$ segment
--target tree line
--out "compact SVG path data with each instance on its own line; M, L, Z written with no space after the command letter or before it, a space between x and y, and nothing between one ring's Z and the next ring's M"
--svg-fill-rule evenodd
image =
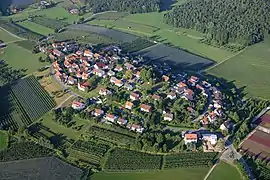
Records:
M93 13L96 13L106 11L127 11L131 13L144 13L148 12L159 11L160 9L160 0L101 0L86 0L86 4L90 6L88 7L91 7Z
M229 43L234 45L234 43L245 46L254 44L264 40L265 35L270 33L270 1L256 0L226 0L228 1L220 0L194 0L175 7L164 15L164 21L176 27L190 28L206 34L205 40L209 43L221 46Z

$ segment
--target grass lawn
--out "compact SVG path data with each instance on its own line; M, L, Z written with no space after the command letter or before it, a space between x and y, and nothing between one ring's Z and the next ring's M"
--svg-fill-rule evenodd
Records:
M163 171L155 172L137 172L109 173L103 172L97 173L93 175L92 180L109 180L107 179L116 180L178 180L176 179L183 180L202 180L207 173L209 169L205 168L191 168L187 169L184 168L180 169L175 169Z
M104 26L110 28L114 28L118 30L141 36L155 37L159 41L170 44L173 46L179 47L187 50L191 52L211 59L219 62L230 57L235 54L224 49L218 48L213 47L199 42L199 40L203 38L203 34L190 29L179 28L175 28L163 22L163 13L152 12L154 13L131 14L116 20L95 20L88 22L89 24L96 25ZM105 13L103 16L107 15Z
M242 178L240 173L236 167L234 167L231 165L221 161L215 168L211 173L207 179L208 180L229 180L227 179L234 180L241 180Z
M6 132L2 131L0 131L0 150L6 148L8 145L8 134L7 136Z
M26 73L28 74L33 72L37 70L39 68L45 65L47 65L47 63L43 63L39 62L38 58L44 55L38 54L33 54L28 50L21 47L14 43L9 43L11 44L8 44L7 48L3 49L1 53L0 54L0 58L2 59L12 67L16 69L27 69Z
M47 36L49 34L55 33L54 32L54 30L49 28L35 23L30 21L21 21L23 22L19 22L18 24L34 32Z
M208 71L211 75L212 74L216 76L222 77L230 81L234 81L238 87L245 87L244 90L249 95L255 97L262 97L260 98L270 99L270 95L269 91L270 87L270 63L269 59L270 55L270 38L268 37L265 41L248 47L241 53Z
M11 35L5 31L1 29L0 30L0 40L4 41L6 43L21 40L19 39L18 38Z
M79 131L75 130L71 128L67 128L63 126L58 124L52 120L52 116L51 113L47 113L42 119L41 123L45 126L49 128L50 128L51 131L57 133L62 134L67 137L74 140L78 139L80 135L84 130L84 128L83 128ZM88 122L77 117L76 117L72 119L76 121L76 125L84 125L88 124Z

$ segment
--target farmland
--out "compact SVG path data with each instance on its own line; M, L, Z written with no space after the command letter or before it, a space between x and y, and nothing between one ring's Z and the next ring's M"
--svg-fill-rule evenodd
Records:
M230 179L235 180L242 180L240 172L237 169L237 168L231 165L224 162L220 162L211 173L207 179L208 180L217 180L215 179L224 180Z
M35 45L36 47L36 42L27 40L23 40L25 41L19 41L15 42L15 44L21 47L30 51L32 51L34 47Z
M25 28L42 35L46 36L50 34L54 33L53 29L46 27L45 26L45 25L40 24L26 20L24 21L18 23L18 24Z
M159 171L151 172L102 172L94 174L92 177L93 180L106 180L110 179L115 180L166 180L173 180L177 179L186 180L202 180L202 176L203 177L207 174L208 170L208 168L181 168L179 169L175 169Z
M83 174L82 170L76 167L74 167L66 163L55 157L42 157L44 158L39 158L33 159L23 160L15 162L10 162L0 163L0 170L1 178L4 179L20 180L23 176L23 179L32 179L49 180L47 179L54 180L64 179L67 180L79 180L81 175Z
M166 155L164 158L164 169L171 168L177 168L182 167L180 168L189 167L207 167L212 166L212 165L214 162L214 160L217 155L217 153L178 153L180 154L170 155Z
M270 69L270 63L268 59L270 55L269 46L270 48L270 38L268 37L265 41L248 47L239 54L232 58L208 70L209 73L219 77L222 77L230 81L235 82L238 87L244 89L244 91L248 96L257 97L268 99L270 98L269 90L270 86L270 81L269 77Z
M10 43L7 48L3 49L3 54L0 54L0 58L2 59L8 64L12 67L16 69L26 69L26 74L31 73L35 71L46 64L47 63L42 63L38 61L38 59L40 55L36 54L33 54L28 50L20 46L15 43Z
M57 20L53 19L51 19L44 17L35 17L30 20L37 24L44 26L48 28L56 30L56 29L60 29L67 25L67 23Z
M82 153L87 154L83 157L79 157L78 159L86 160L92 164L95 165L99 165L100 163L100 161L108 150L110 149L110 146L109 146L105 144L98 143L91 141L85 141L79 140L70 148L73 150L75 150L75 154L78 154ZM74 151L73 152L74 154ZM77 150L77 153L76 152ZM76 158L76 155L75 156Z
M40 85L36 79L32 76L19 80L10 85L8 84L1 88L2 99L1 100L1 107L3 107L1 110L1 125L6 128L10 126L14 129L24 125L26 126L40 117L45 113L54 107L55 103L47 93ZM31 95L31 98L28 96Z
M107 13L102 14L102 18L93 19L93 21L88 22L89 24L102 26L106 27L110 27L114 29L118 29L118 30L141 36L146 36L150 37L153 36L159 41L170 44L173 46L179 47L187 50L193 53L219 62L227 58L231 57L234 53L224 49L210 46L198 41L203 38L203 34L197 32L193 30L180 28L174 28L168 25L163 22L163 13L158 13L154 12L152 13L132 14L115 19L111 20L108 20L112 13L108 13L108 18L105 17Z
M128 150L117 148L111 152L109 157L105 165L104 169L108 171L141 171L154 170L158 170L161 168L161 164L162 156L160 155L153 155L145 153Z
M0 38L1 36L0 40L4 41L5 43L12 42L20 40L20 39L11 35L5 31L1 29L0 30Z
M2 131L0 131L0 150L6 148L8 145L8 136L6 132Z
M118 144L123 145L133 144L135 141L135 137L130 135L121 133L116 131L103 128L102 128L95 126L91 126L88 131L88 132L90 135L98 137Z

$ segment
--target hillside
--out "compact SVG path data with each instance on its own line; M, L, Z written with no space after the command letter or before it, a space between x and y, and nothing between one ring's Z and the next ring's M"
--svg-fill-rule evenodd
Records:
M86 2L91 8L94 13L105 11L127 11L131 13L142 13L155 11L159 11L160 9L160 0L101 0L86 0Z
M191 28L206 34L206 39L208 43L219 45L222 45L230 43L234 43L246 46L262 41L264 39L264 35L269 33L270 27L270 1L258 0L226 0L228 1L220 0L192 0L173 8L173 10L165 14L164 17L166 23L173 25L177 27Z

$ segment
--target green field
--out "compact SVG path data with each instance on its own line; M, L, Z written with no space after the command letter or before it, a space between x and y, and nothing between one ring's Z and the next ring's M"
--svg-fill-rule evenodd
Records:
M231 165L224 162L220 162L211 173L207 179L208 180L229 180L227 179L234 180L242 180L240 172L238 171L236 167L234 167Z
M95 19L87 23L94 25L104 26L110 28L114 28L122 31L141 36L155 37L156 40L161 42L170 44L170 45L182 48L194 53L214 60L219 62L234 55L235 54L224 49L213 47L199 42L199 40L203 38L203 34L190 29L174 28L167 24L163 23L163 13L152 12L154 13L135 14L131 14L116 20L105 20L106 13L102 15L104 17L101 20Z
M247 47L243 52L230 59L219 65L209 70L208 72L216 76L222 77L230 81L234 81L238 87L245 87L244 92L248 93L248 95L256 97L262 97L260 98L270 99L270 95L269 91L270 87L270 63L269 59L270 55L270 38L269 38L263 42Z
M20 40L19 38L13 36L5 31L1 29L0 30L0 40L4 41L6 43L12 42Z
M38 58L42 55L40 54L33 54L28 50L22 47L21 47L14 43L10 43L12 44L8 44L7 48L6 48L2 51L5 53L1 54L0 53L0 58L2 59L8 64L12 67L16 69L27 69L26 73L28 74L33 72L45 65L47 65L47 63L43 63L39 62Z
M92 180L109 180L107 179L116 180L178 180L176 179L183 180L202 180L205 175L207 174L208 170L208 168L184 168L180 169L175 169L163 171L153 172L141 172L113 173L109 173L103 172L94 174L92 178Z
M19 22L18 24L34 32L47 36L49 34L50 34L54 33L53 29L51 29L47 27L34 23L30 21L21 21L23 22Z
M6 148L8 145L8 134L7 136L6 132L2 131L0 131L0 150Z

